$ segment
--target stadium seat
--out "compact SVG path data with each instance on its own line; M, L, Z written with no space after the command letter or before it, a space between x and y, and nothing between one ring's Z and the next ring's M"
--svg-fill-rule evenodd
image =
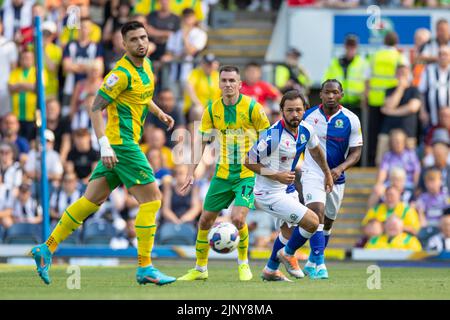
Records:
M196 230L194 226L188 223L183 224L163 223L159 231L159 244L164 245L194 245L196 236Z
M82 238L84 244L93 245L109 245L110 241L115 235L115 230L111 223L104 221L93 221L88 223L83 226L83 234Z
M40 225L25 223L18 223L13 225L7 230L5 235L4 242L8 244L37 244L41 242L41 230Z

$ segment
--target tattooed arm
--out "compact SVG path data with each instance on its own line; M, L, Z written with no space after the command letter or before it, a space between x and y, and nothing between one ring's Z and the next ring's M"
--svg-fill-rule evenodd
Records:
M113 168L118 161L118 160L110 144L108 139L105 134L105 126L102 114L102 111L109 105L109 101L108 101L98 94L97 94L91 108L89 108L89 113L95 133L98 139L100 146L101 161L108 168Z

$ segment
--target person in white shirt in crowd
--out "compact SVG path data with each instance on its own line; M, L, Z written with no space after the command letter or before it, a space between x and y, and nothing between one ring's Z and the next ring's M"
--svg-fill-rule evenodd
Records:
M0 172L4 186L15 196L18 192L18 189L22 182L23 172L19 163L13 159L16 157L14 156L15 150L13 145L7 142L0 142Z
M425 62L429 63L438 62L438 55L440 47L450 45L450 33L449 22L444 18L438 20L436 24L436 38L432 39L426 44L424 46L420 56L420 59Z
M18 196L14 198L13 203L13 220L14 224L18 223L22 223L39 224L42 222L42 209L38 204L36 199L32 197L31 186L30 184L24 183L19 188L19 192Z
M13 223L12 214L12 205L14 197L13 196L10 189L9 190L5 184L4 184L2 179L2 175L0 175L0 226L2 226L6 229L10 227Z
M16 46L14 42L6 38L3 34L3 22L0 18L0 61L3 61L0 64L0 101L2 102L0 105L0 118L11 112L10 98L10 94L8 88L8 83L10 72L17 66L18 56L18 51Z
M17 38L20 33L22 29L32 26L33 21L32 8L36 0L6 0L3 2L2 13L2 19L4 26L4 34L7 39L12 41Z
M55 139L54 133L50 130L46 129L44 134L46 141L46 163L48 180L54 185L58 185L63 173L63 167L60 159L60 155L54 150L53 151L53 146ZM30 150L28 157L26 164L25 162L24 170L27 176L31 179L35 180L39 180L41 175L41 151L35 149Z
M52 222L57 222L61 217L67 207L81 197L81 191L78 185L78 180L76 174L72 172L69 172L64 175L62 182L62 187L58 189L53 192L50 198L50 214Z
M447 208L444 214L441 218L440 227L441 233L434 236L429 239L427 247L427 250L444 251L450 251L450 208Z
M194 59L196 55L204 49L207 43L207 33L203 30L197 27L197 21L194 10L187 8L183 10L181 18L181 28L176 32L171 35L168 39L166 47L166 53L162 58L163 63L173 61L171 65L170 76L170 81L180 81L182 85L186 82L188 75L194 66Z

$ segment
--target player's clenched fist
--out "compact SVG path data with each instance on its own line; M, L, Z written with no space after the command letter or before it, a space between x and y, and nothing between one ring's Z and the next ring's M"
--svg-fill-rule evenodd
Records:
M119 162L119 161L116 156L114 151L111 146L107 137L105 136L104 136L99 139L100 150L101 160L103 164L106 168L111 169L115 166L115 164Z
M284 172L280 172L275 174L275 180L279 181L279 182L284 184L289 185L293 183L295 179L295 171L286 171Z

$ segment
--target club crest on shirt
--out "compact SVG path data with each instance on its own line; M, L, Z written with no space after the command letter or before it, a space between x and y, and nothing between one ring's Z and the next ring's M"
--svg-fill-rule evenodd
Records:
M306 136L303 134L300 135L300 140L301 144L307 143L306 142Z
M342 120L341 119L337 119L335 123L335 128L343 128L344 124Z
M118 76L113 73L106 79L106 86L111 87L112 87L118 82L119 78Z

